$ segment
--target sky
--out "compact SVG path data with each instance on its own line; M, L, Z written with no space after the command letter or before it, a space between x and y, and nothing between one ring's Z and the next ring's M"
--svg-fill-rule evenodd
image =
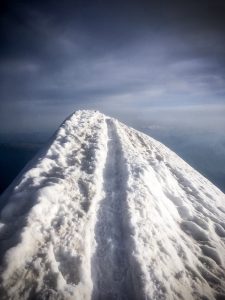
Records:
M225 93L225 1L218 0L173 1L169 0L147 1L119 0L109 1L105 0L43 1L8 1L1 1L0 42L0 133L23 131L44 130L56 128L63 119L77 109L97 109L131 123L135 120L157 120L169 124L177 123L194 126L217 130L224 127Z
M12 136L23 134L53 133L68 115L79 109L92 109L99 110L151 135L164 142L186 159L194 160L193 165L208 174L213 173L212 178L220 177L220 182L225 182L225 20L225 0L163 0L114 0L28 1L0 0L0 136Z

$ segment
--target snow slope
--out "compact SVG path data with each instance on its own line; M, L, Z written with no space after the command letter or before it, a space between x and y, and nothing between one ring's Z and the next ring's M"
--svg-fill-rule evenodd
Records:
M90 299L94 300L129 299L225 299L225 195L211 183L165 146L150 137L98 112L90 111L78 111L65 121L43 153L29 164L23 174L16 179L0 200L8 203L1 212L0 235L1 266L0 299Z

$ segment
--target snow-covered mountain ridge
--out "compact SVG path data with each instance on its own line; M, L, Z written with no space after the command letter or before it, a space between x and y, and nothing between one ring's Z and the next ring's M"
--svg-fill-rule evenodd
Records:
M0 299L107 299L225 299L225 195L211 183L165 146L150 137L98 112L90 111L77 111L62 124L52 141L40 155L31 162L22 175L17 178L3 195L1 201L8 203L1 212L0 224L1 278Z

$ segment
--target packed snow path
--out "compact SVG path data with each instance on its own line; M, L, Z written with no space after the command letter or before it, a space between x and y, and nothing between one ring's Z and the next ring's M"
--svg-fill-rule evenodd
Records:
M165 146L153 139L121 123L98 112L88 111L78 111L67 119L59 129L49 144L26 168L11 185L1 198L1 205L6 204L1 212L0 234L1 274L0 289L0 299L90 299L95 300L132 299L225 299L225 195L211 183Z
M132 299L133 295L132 291L133 287L129 264L127 255L125 233L123 227L123 221L126 199L124 184L124 167L121 147L116 132L115 126L112 120L107 119L108 138L106 162L103 175L103 183L104 197L101 201L98 211L97 221L95 231L95 238L97 243L97 247L92 262L93 270L94 286L93 299Z

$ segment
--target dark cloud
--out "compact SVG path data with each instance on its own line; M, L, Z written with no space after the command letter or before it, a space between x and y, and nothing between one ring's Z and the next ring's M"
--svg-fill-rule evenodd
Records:
M0 110L1 130L16 128L15 124L16 120L30 126L49 126L49 114L51 114L51 122L53 127L69 113L78 108L96 108L117 115L125 115L135 110L141 112L156 107L206 105L225 105L225 3L221 0L177 1L133 1L80 0L74 1L1 1L0 36Z

